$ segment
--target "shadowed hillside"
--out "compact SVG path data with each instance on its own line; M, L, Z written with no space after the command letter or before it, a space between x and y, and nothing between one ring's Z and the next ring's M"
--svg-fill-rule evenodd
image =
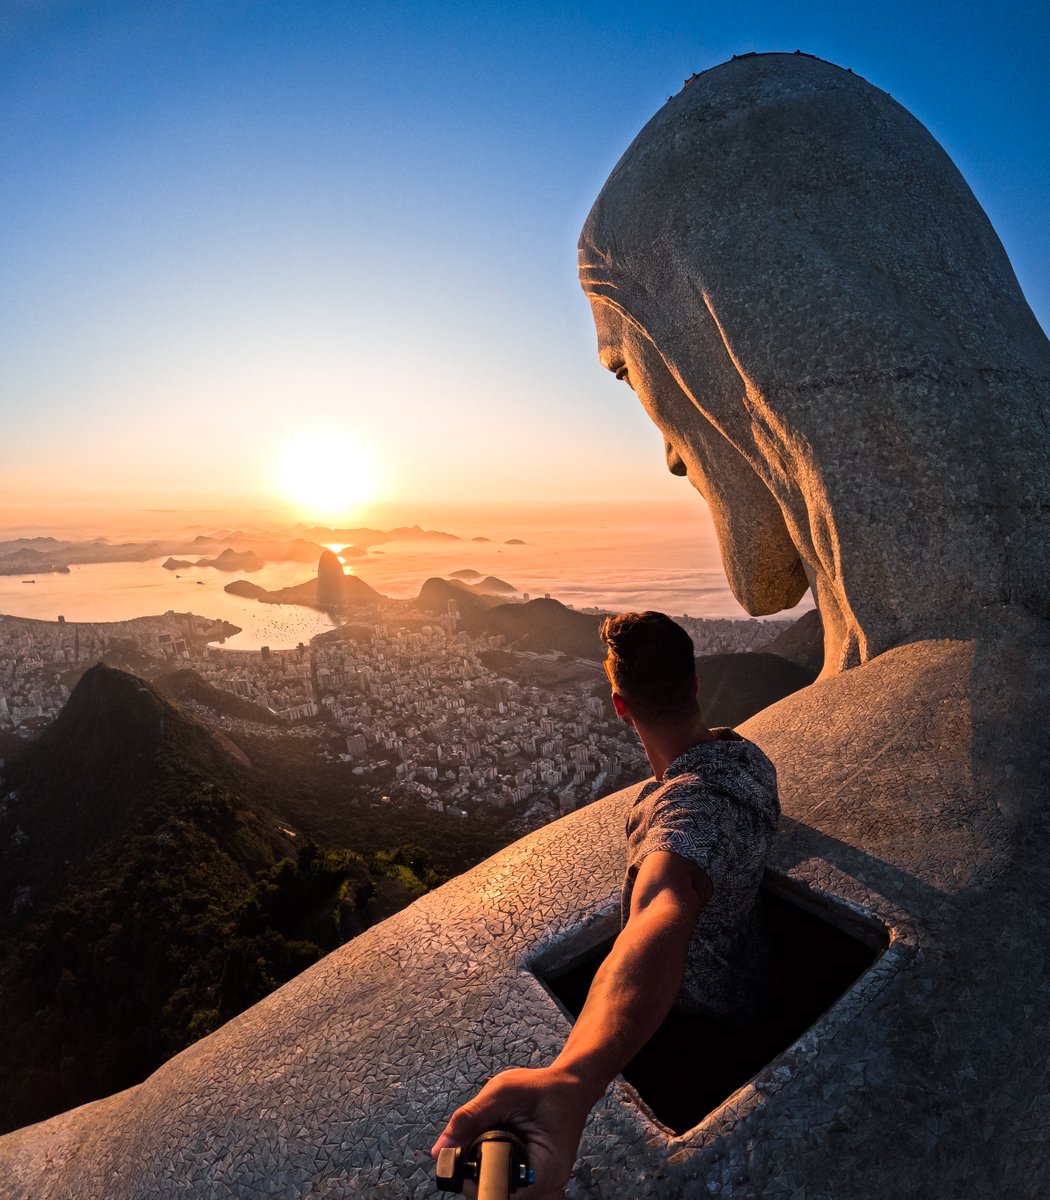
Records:
M262 773L237 763L213 735L140 679L98 664L86 673L55 722L6 767L0 791L0 918L5 936L0 954L0 1076L0 1129L10 1129L131 1085L179 1050L260 999L363 928L395 911L440 880L423 849L405 846L366 858L349 850L323 850L281 826L268 800L268 781Z
M37 910L96 865L96 858L141 833L189 816L219 839L231 858L247 869L271 861L278 842L275 820L264 820L249 799L251 784L205 727L185 717L140 678L100 664L86 671L55 721L7 767L4 786L17 797L8 803L0 871L4 900L0 922L9 927L13 889L29 888L29 900L21 911Z
M416 608L436 613L447 612L448 601L455 600L460 616L460 628L473 635L503 635L511 648L542 653L556 651L570 656L599 660L604 656L604 648L598 635L601 616L580 613L553 599L536 599L522 604L502 603L498 598L481 593L458 581L433 578L425 582L415 603Z
M459 580L431 577L424 582L415 601L410 603L418 610L439 615L447 612L449 600L455 602L460 615L460 626L472 635L487 632L483 614L504 602L500 598L477 591Z
M813 609L803 615L789 628L761 648L765 652L781 656L819 675L824 663L824 632L819 610Z
M599 636L601 616L576 612L557 600L539 598L520 605L504 604L492 610L490 617L493 626L490 632L503 633L517 649L541 652L554 650L575 657L599 660L604 657L604 646Z
M700 656L696 660L700 688L698 696L702 718L708 726L735 726L786 696L812 683L816 677L816 671L808 669L775 654L763 652L743 652Z
M282 718L270 710L210 684L191 668L182 668L159 676L153 681L156 688L166 697L177 702L187 702L199 705L215 714L263 724L281 725L285 724Z

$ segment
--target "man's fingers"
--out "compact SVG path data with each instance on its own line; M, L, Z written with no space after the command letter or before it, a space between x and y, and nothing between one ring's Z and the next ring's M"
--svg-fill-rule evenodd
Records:
M485 1131L490 1124L497 1123L495 1107L484 1100L483 1092L456 1110L431 1149L431 1154L434 1158L442 1148L466 1146L472 1138Z
M457 1110L453 1115L435 1142L430 1152L432 1157L436 1157L440 1150L451 1147L457 1147L462 1145L462 1136L461 1131L463 1124L460 1118L460 1110Z
M436 1140L430 1151L431 1156L436 1158L439 1152L443 1149L456 1146L457 1144L446 1131L443 1131Z
M469 1146L474 1139L489 1129L514 1126L519 1119L531 1115L537 1097L532 1078L537 1072L519 1070L504 1072L490 1079L478 1093L455 1111L432 1148L434 1157L442 1148Z

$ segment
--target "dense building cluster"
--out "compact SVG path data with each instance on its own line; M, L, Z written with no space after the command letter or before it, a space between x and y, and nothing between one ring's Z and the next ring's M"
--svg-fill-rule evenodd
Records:
M635 779L645 763L636 741L612 718L595 691L605 680L599 664L577 662L574 678L554 690L529 681L530 667L556 655L517 654L513 680L486 667L481 655L504 644L502 636L472 637L458 630L455 613L389 624L380 619L352 640L329 635L315 640L313 649L318 693L332 720L346 731L348 751L366 772L370 757L383 756L393 763L396 786L424 797L430 806L455 814L467 812L462 805L481 799L495 807L532 801L567 811L615 787L626 770Z
M265 647L260 651L225 650L212 646L202 658L192 664L194 670L213 686L249 702L290 723L309 720L318 716L319 710L313 677L314 667L311 647L301 642L296 649L272 651Z
M122 622L87 624L0 618L0 729L33 729L56 716L81 670L101 657L121 656L139 673L151 678L175 667L190 667L208 684L256 707L259 716L278 720L254 731L273 738L309 732L339 736L339 754L366 789L392 796L417 795L432 809L465 817L475 805L528 807L535 822L569 811L645 773L645 760L633 732L616 720L603 696L606 684L600 664L554 654L514 653L512 670L491 668L483 661L486 651L504 648L502 636L471 636L459 629L455 604L442 614L421 613L405 605L387 604L358 611L355 622L290 650L237 651L213 644L231 630L221 623L190 614L169 613ZM751 648L778 631L772 622L685 619L700 653ZM227 715L226 725L251 721L250 709ZM561 667L554 687L545 668L556 662Z
M693 641L696 654L701 655L757 651L767 645L772 639L792 626L793 619L778 619L772 620L753 618L737 619L678 616L674 619L688 631Z
M536 818L567 811L615 787L625 774L635 779L645 764L636 742L618 722L610 720L594 686L604 679L598 664L576 664L575 679L555 690L527 683L531 665L557 656L522 654L513 680L486 667L479 656L504 644L501 637L473 638L458 629L455 611L435 617L392 606L360 612L357 624L289 650L229 651L209 642L228 631L222 624L189 614L167 614L114 623L78 624L0 618L0 728L32 730L56 716L83 668L102 657L125 656L147 678L177 667L191 667L205 682L281 719L281 724L256 731L278 737L313 726L317 733L339 731L344 758L365 787L375 777L378 792L420 796L431 808L464 817L474 805L540 805Z
M0 729L31 729L54 719L69 695L70 687L84 668L105 656L141 656L156 662L189 661L202 654L206 646L234 631L223 622L194 615L169 612L161 616L142 617L124 621L100 623L51 622L0 615Z

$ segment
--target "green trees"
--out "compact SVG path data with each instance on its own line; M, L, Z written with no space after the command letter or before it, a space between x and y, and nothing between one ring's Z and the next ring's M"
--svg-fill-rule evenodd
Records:
M271 782L218 750L207 732L134 677L103 668L91 674L85 691L7 773L4 791L17 793L0 822L0 833L28 829L26 844L0 837L0 901L5 902L0 949L0 1132L136 1084L172 1055L259 1000L350 938L443 880L424 848L408 845L366 857L350 849L325 847L289 834L269 805ZM33 900L24 913L12 917L10 897L27 888Z
M349 849L329 850L307 841L294 859L282 859L255 875L230 869L229 855L190 822L126 844L123 857L104 877L90 880L25 929L7 953L0 974L0 1009L6 1016L0 1031L0 1062L7 1085L0 1095L0 1127L7 1130L134 1084L172 1055L261 999L375 921L391 913L441 881L424 848L408 846L376 854L371 862Z

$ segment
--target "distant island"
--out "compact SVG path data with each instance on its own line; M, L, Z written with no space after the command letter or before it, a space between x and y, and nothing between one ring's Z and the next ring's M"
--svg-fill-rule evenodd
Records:
M223 590L229 594L263 603L298 605L336 613L370 604L395 602L369 585L357 575L346 575L339 556L325 548L319 557L316 577L295 585L269 590L247 580L235 580L225 586ZM428 586L440 583L453 590L452 595L490 604L500 599L516 601L518 589L508 582L492 575L483 577L477 570L466 568L454 573L449 580L431 580L421 589L420 600L402 603L419 605Z
M366 558L377 546L402 541L452 542L464 540L457 534L414 525L383 530L367 527L347 528L299 525L264 530L222 529L199 533L200 526L187 527L184 536L132 542L113 542L104 537L80 540L41 536L0 541L0 576L64 573L73 565L147 561L167 555L162 568L173 571L204 567L230 571L255 571L272 562L315 562L324 548L341 544L343 558ZM212 549L220 551L209 558L199 555ZM488 537L474 537L473 542L491 542ZM526 544L518 538L505 544Z
M0 576L13 576L31 574L39 574L62 573L67 575L70 571L70 567L63 563L45 562L30 564L12 565L8 563L0 562Z
M224 571L256 571L261 569L267 564L252 550L240 552L228 547L216 557L211 559L201 558L195 561L181 560L170 557L162 564L163 569L171 570L209 567Z
M337 557L331 551L325 550L320 558L318 576L300 584L278 589L268 590L246 580L236 580L226 585L224 591L230 594L268 604L289 604L336 612L379 602L388 599L356 576L346 576Z
M504 595L511 596L515 595L520 591L515 586L495 576L482 577L481 573L472 569L463 569L452 573L448 578L462 583L476 591L496 595Z

